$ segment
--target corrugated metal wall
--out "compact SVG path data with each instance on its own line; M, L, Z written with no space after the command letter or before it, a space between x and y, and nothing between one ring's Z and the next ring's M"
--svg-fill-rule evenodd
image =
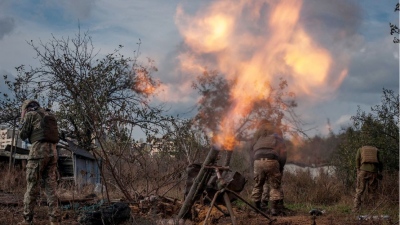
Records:
M75 182L78 187L81 187L86 184L93 184L100 183L100 173L99 169L95 160L93 160L78 156L74 154L74 178Z

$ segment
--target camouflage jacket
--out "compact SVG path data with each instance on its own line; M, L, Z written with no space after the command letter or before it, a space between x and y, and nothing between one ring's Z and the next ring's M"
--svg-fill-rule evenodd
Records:
M19 135L22 140L27 140L32 144L29 155L29 159L37 159L46 157L53 156L53 148L55 148L55 144L45 142L41 142L37 141L33 143L31 143L31 137L35 129L40 129L40 124L42 119L41 115L36 111L40 110L44 110L43 108L39 108L36 110L27 112L25 116L22 121L22 127Z

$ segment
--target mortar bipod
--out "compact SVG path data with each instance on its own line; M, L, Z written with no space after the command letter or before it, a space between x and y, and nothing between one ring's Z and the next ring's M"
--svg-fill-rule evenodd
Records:
M211 166L205 166L206 169L214 169L216 173L217 177L217 186L219 190L216 192L211 202L210 207L205 218L203 225L206 225L212 209L219 195L222 194L225 205L228 210L230 217L231 217L232 225L236 225L236 219L233 210L231 202L227 192L228 192L234 195L239 199L244 202L257 212L259 213L269 220L269 224L272 224L277 219L272 219L267 215L263 212L255 207L251 204L242 198L240 195L233 191L228 189L227 186L227 182L222 178L220 170L229 170L229 167Z

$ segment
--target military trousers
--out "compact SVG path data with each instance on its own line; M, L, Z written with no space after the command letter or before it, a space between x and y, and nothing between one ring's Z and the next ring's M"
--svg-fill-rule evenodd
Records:
M361 200L362 196L366 189L368 189L368 193L370 198L369 200L371 204L374 204L374 198L377 196L374 196L377 190L378 186L378 180L377 175L379 175L375 172L372 172L360 170L357 174L357 178L356 191L355 195L354 200L353 210L357 210L360 208L361 204Z
M40 193L40 189L39 185L43 182L44 189L47 200L49 218L51 222L56 222L60 219L60 214L58 204L58 199L56 195L57 181L57 161L56 157L52 156L39 159L29 159L26 168L26 176L27 186L23 201L24 205L24 210L23 214L26 221L32 221L37 198Z
M255 183L252 191L251 198L256 202L267 199L268 197L268 193L262 193L265 191L269 191L269 200L274 201L283 199L283 192L281 186L282 174L280 170L280 166L278 160L272 159L259 159L254 161L254 179Z

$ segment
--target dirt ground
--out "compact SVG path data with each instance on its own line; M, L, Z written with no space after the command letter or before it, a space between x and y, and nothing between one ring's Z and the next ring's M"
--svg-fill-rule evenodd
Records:
M296 212L289 209L286 210L286 216L280 216L267 218L248 207L241 208L233 207L237 225L255 225L262 224L285 225L359 225L364 224L373 225L390 225L398 224L398 218L383 219L379 218L364 220L360 220L357 215L350 213L340 215L327 212L319 216L312 216L307 212ZM10 193L0 192L0 225L15 225L23 219L22 214L22 196L16 196ZM157 211L156 213L142 210L139 211L131 210L131 218L127 221L120 223L120 225L136 224L139 225L170 225L174 224L173 219L177 214L178 207L168 213ZM82 208L86 209L94 202L90 202L80 203L82 206L73 210L65 205L62 206L62 225L79 225L79 218L82 214ZM191 220L187 219L184 223L186 225L197 225L204 224L204 220L209 210L208 206L198 205L194 205L195 213ZM231 217L225 215L214 207L208 217L207 224L218 224L225 225L232 224ZM47 207L42 203L35 208L34 225L43 225L48 224ZM225 211L224 206L219 206Z
M391 220L378 219L370 220L360 220L358 215L352 213L340 215L335 215L327 213L319 216L312 216L307 212L298 212L287 209L285 210L286 214L285 216L275 216L277 217L270 216L267 218L260 214L249 208L242 210L234 208L234 212L237 225L255 225L262 224L285 225L344 225L373 224L377 225L396 224ZM220 224L225 225L232 224L232 220L229 216L227 217L223 216L221 212L221 214L214 213L216 214L211 214L208 224ZM204 220L199 223L194 224L203 224ZM199 218L203 219L203 216L199 216Z
M372 224L377 225L396 224L398 223L391 220L364 220L364 221L357 219L357 215L331 215L327 214L315 217L311 216L307 213L294 213L294 215L273 217L268 219L252 211L247 211L235 210L236 222L239 225L255 225L262 224L285 225L349 225ZM17 206L8 206L0 208L0 225L12 225L22 221L22 205ZM121 223L121 225L135 224L142 225L173 225L173 219L163 218L156 219L157 216L153 217L148 215L141 215L132 213L129 221ZM62 213L63 216L61 225L79 225L78 219L80 214L71 210L64 210ZM47 207L43 206L38 206L35 211L36 214L34 220L36 225L42 225L49 224L47 214ZM232 224L232 218L221 215L218 216L211 214L207 224L218 224L225 225ZM186 220L184 224L189 225L197 225L204 224L204 221L196 221ZM198 217L197 220L201 220Z
M275 217L271 217L271 220L261 216L259 214L255 215L253 212L248 213L237 213L237 225L253 225L262 224L285 225L341 225L376 224L393 224L392 221L384 220L373 220L375 221L367 220L363 221L359 220L357 215L331 215L327 214L319 216L311 216L307 213L296 213L293 215L281 216ZM230 218L225 218L221 220L216 224L232 224Z

